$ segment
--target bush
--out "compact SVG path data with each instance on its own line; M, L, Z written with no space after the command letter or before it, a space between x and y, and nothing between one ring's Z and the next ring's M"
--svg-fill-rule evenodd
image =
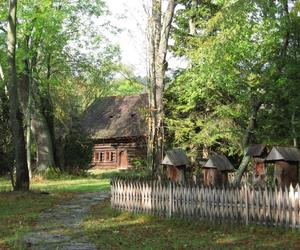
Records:
M88 169L89 169L92 158L93 142L84 131L79 122L77 122L71 129L67 136L57 142L58 145L62 150L59 162L61 172L66 172L73 175L82 175Z

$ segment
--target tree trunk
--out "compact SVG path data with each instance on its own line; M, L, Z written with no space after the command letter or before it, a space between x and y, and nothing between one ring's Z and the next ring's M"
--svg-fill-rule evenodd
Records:
M291 125L293 137L293 145L294 147L298 147L297 138L296 128L295 123L296 125L295 116L295 110L293 110L291 118Z
M42 172L46 170L50 167L56 167L55 156L55 143L54 126L53 105L50 94L50 89L49 82L51 74L51 55L49 55L47 59L47 75L46 79L47 83L47 96L42 96L40 92L36 83L32 83L32 92L35 100L34 105L34 111L32 115L32 131L37 143L37 171Z
M15 185L14 190L19 191L29 191L29 177L27 165L25 143L23 125L23 117L20 108L20 104L18 94L15 53L16 47L16 20L17 0L10 0L9 5L9 13L8 20L7 37L8 59L8 93L9 97L10 117L10 124L12 132L14 147L15 151L16 173L16 181Z
M52 73L51 57L52 58L51 52L47 57L47 74L46 78L47 84L47 94L43 97L41 101L43 112L50 136L52 147L53 157L54 161L52 166L57 166L56 146L55 133L55 128L54 109L54 105L52 100L50 84L50 80Z
M167 8L162 21L161 0L152 0L152 15L149 22L150 32L149 43L150 41L149 52L149 63L150 71L149 69L150 81L150 107L151 117L148 141L148 159L150 159L150 163L152 170L154 176L159 172L159 167L162 161L163 155L164 131L163 120L164 108L163 104L164 84L165 72L167 68L166 58L168 43L172 21L176 4L175 0L169 0Z
M51 137L46 120L45 118L37 107L33 107L34 110L32 114L31 125L33 135L36 141L37 147L37 172L42 172L46 170L50 167L54 167L55 165L53 150L52 142Z
M28 97L27 113L26 122L26 144L27 162L29 174L29 177L31 180L32 176L31 158L31 122L31 95L29 94ZM29 86L29 93L30 93L30 84Z
M37 157L36 172L42 172L55 165L54 157L52 140L47 121L43 112L43 104L41 100L40 93L36 82L32 80L32 68L36 65L35 60L35 56L31 61L27 59L24 62L24 71L20 80L20 96L23 110L27 112L27 126L30 126L32 133L36 143ZM30 155L31 134L29 130L27 130L27 154ZM27 41L31 40L28 37Z
M43 112L42 111L42 104L38 87L36 83L32 81L31 90L32 96L33 96L31 120L31 125L32 133L36 141L37 147L37 172L43 172L49 168L55 166L54 154L52 140L51 135L47 121Z
M4 81L4 77L3 70L1 64L0 65L0 80Z
M195 18L194 15L192 15L189 20L189 34L193 36L197 34L196 26L195 22ZM198 5L197 0L192 0L192 10L197 8Z
M246 152L248 145L254 141L254 129L256 128L257 120L257 115L260 108L262 104L260 101L256 100L256 98L252 98L252 103L251 116L249 122L242 144L244 151L244 155L239 167L235 174L235 178L234 183L236 185L240 184L243 175L249 163L250 159L250 157L246 155Z

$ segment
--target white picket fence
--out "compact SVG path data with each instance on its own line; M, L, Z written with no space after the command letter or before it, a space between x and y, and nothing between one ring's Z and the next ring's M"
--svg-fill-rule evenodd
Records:
M300 230L300 188L298 184L294 189L291 185L289 188L271 188L257 189L245 185L241 187L225 187L221 188L200 186L185 186L179 185L169 182L161 182L139 181L116 179L111 180L111 204L114 209L153 214L170 217L177 216L187 218L193 218L206 219L216 222L233 222L249 224L257 224L269 226L278 226L289 227Z

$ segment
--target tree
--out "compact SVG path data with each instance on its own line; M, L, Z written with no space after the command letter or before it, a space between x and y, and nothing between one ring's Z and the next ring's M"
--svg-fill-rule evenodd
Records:
M15 61L17 66L16 73L20 111L24 113L26 120L23 125L26 129L28 163L31 163L30 156L37 164L36 170L46 170L50 167L61 167L62 170L66 169L63 163L74 165L70 159L63 159L61 148L68 144L76 137L74 127L85 108L97 98L111 94L131 94L138 93L143 89L139 79L133 77L130 71L120 67L119 47L110 42L103 33L112 32L118 30L104 20L99 24L99 18L109 14L102 0L91 1L63 1L43 0L38 2L31 0L26 0L19 3L18 8L18 29ZM3 55L7 54L7 48L2 45L6 39L6 30L3 19L7 14L8 5L4 2L0 2L0 64L3 68L5 81L9 77L7 62L3 60ZM4 121L0 125L1 131L5 131L5 100L1 97L1 121ZM116 75L121 72L124 77L116 79ZM5 91L1 81L1 95ZM9 148L9 142L2 152ZM68 151L67 157L71 156L72 152ZM11 138L9 133L5 142ZM1 159L5 158L0 155Z
M117 49L109 44L104 46L105 40L95 28L94 19L106 13L103 1L90 1L69 3L67 2L44 0L38 3L28 0L21 3L20 12L21 20L19 26L19 44L17 53L20 64L19 70L21 89L21 97L23 110L27 115L27 134L29 138L31 128L36 147L37 171L44 171L51 167L59 166L56 154L57 147L56 142L60 136L69 130L62 132L57 129L61 120L57 119L56 111L58 107L57 103L61 103L60 98L64 98L66 83L82 79L80 89L76 89L77 93L68 92L77 95L86 85L90 92L94 92L88 86L88 77L97 71L103 73L102 81L113 69L113 62ZM91 31L83 37L82 34L86 29ZM81 95L76 98L88 99L90 98ZM83 104L77 102L77 106Z
M23 125L23 121L22 114L20 108L20 104L18 94L17 78L16 65L16 28L17 22L16 18L17 8L17 0L10 0L9 5L9 11L7 31L7 42L8 64L8 91L9 97L10 119L10 124L13 137L14 147L15 152L16 174L16 181L15 185L14 190L19 191L29 191L29 177L27 165L25 143Z
M187 15L174 18L177 29L174 32L175 44L172 48L177 55L185 56L190 63L189 67L185 70L178 72L167 91L168 132L175 140L175 144L186 147L196 153L205 148L230 155L240 165L237 177L237 184L248 163L248 158L243 156L248 144L265 142L271 144L292 144L299 128L299 124L292 117L296 119L299 112L299 97L295 90L299 76L296 69L293 65L299 65L299 36L296 30L299 26L299 19L294 16L298 5L283 0L275 3L268 1L229 1L222 3L216 2L212 5L207 1L202 1L193 14L199 17L196 23L196 34L187 38L188 26L191 10L189 5L181 12ZM180 96L174 98L175 93L181 92ZM287 115L288 119L283 117Z
M150 93L149 99L150 107L150 126L148 140L148 164L151 166L153 174L157 174L163 155L164 131L163 117L164 109L163 100L164 92L165 74L167 67L166 57L168 46L168 42L170 34L171 26L176 4L176 0L169 0L166 11L163 16L162 9L162 0L152 0L152 10L149 22L149 33L150 31L149 40L149 71Z

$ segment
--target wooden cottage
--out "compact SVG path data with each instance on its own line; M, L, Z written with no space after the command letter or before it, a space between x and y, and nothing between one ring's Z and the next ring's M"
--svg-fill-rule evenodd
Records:
M275 164L274 173L274 183L277 185L284 186L288 186L291 184L295 185L298 182L299 178L299 169L300 153L299 149L290 147L283 147L275 146L277 147L273 147L266 159L266 162L270 162Z
M228 160L226 156L222 155L214 155L209 158L209 159L204 166L203 169L204 184L207 185L212 185L216 186L227 185L228 183L228 172L234 171L234 168L230 161Z
M267 149L266 145L262 144L255 144L257 145L252 145L248 147L246 154L246 155L251 157L252 158L253 172L253 184L257 186L264 186L266 183L266 177L267 171L266 173L265 159L267 156Z
M83 118L83 126L93 140L94 144L92 165L96 167L105 168L127 168L133 166L133 161L137 159L144 159L146 156L146 137L147 127L143 113L148 104L148 94L142 94L137 96L109 97L99 99L94 102L86 111Z
M165 156L162 162L162 164L165 168L167 178L178 183L181 183L185 181L186 174L190 165L189 166L189 161L184 151L180 149L172 149L174 150L167 151Z

